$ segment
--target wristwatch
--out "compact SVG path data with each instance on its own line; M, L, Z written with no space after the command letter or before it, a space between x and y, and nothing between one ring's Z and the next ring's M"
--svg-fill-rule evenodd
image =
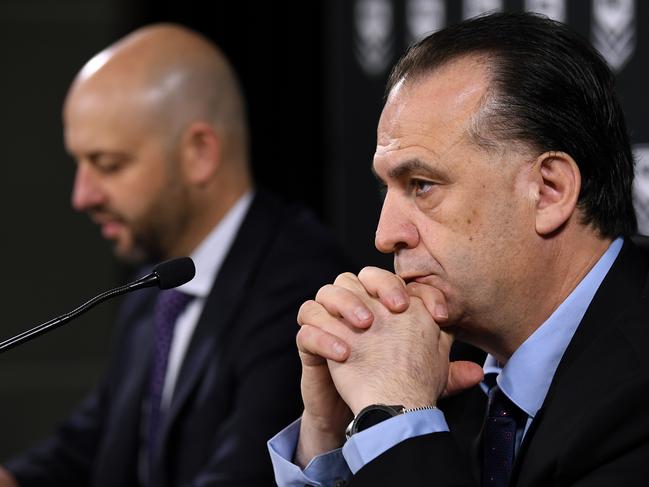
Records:
M348 439L354 434L364 430L385 420L403 413L405 410L404 406L400 405L394 405L374 404L363 408L348 425L345 432L346 438Z
M385 420L401 414L422 410L435 409L435 406L424 406L407 409L402 405L373 404L362 409L349 424L346 429L345 434L346 438L350 439L352 435L369 428Z

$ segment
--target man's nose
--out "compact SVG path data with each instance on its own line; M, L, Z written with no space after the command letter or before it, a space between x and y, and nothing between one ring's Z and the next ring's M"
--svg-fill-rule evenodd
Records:
M398 201L398 197L394 197L388 192L384 201L375 237L375 245L378 250L383 253L392 253L404 248L413 248L417 246L419 242L419 234L415 225L408 216L407 203Z
M71 200L72 206L76 211L84 211L98 206L105 202L105 194L96 180L96 178L92 175L91 170L86 164L80 163L77 166Z

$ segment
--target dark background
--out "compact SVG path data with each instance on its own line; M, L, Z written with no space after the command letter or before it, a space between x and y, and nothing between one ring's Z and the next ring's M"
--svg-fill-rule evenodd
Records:
M370 168L387 70L415 37L411 27L415 21L431 26L460 20L471 4L489 6L494 1L376 0L334 0L289 2L106 0L3 0L0 4L0 87L3 184L0 199L4 217L2 248L3 319L0 325L0 340L71 309L103 289L122 283L128 271L113 260L109 246L85 216L72 212L69 202L75 165L63 150L60 108L69 83L85 62L94 54L136 27L155 21L174 21L193 27L216 41L230 58L241 79L248 100L253 140L253 165L260 184L312 206L358 263L390 266L390 259L373 250L373 236L380 203ZM72 324L0 356L0 460L28 446L64 417L100 376L110 339L110 326L117 302L103 305ZM649 128L645 122L649 101L645 93L649 75L645 68L649 43L644 27L649 19L647 3L632 0L522 1L495 1L510 9L530 8L530 4L564 4L566 22L591 39L598 23L596 8L632 9L632 22L609 36L631 50L627 60L617 67L620 93L631 126L633 143L639 147L649 140ZM381 54L372 70L361 62L369 51ZM362 13L379 12L374 29L368 29Z

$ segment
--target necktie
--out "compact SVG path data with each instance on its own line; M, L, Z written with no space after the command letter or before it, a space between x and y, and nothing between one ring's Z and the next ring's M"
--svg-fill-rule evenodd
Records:
M147 441L147 449L149 465L151 466L157 450L160 430L164 422L164 412L160 409L170 349L176 322L179 316L194 297L177 290L173 289L160 292L156 305L154 320L155 329L154 334L154 353L150 379L149 402L150 408Z
M515 450L517 429L522 423L524 416L523 412L501 391L498 385L494 385L489 391L488 407L487 416L483 431L483 462L482 487L504 487L508 485L512 470Z

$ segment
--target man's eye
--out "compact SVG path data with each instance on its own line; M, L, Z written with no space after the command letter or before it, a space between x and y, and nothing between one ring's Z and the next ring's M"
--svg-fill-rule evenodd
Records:
M109 174L114 173L120 170L126 163L126 159L122 158L114 158L98 157L93 161L95 168L99 171L104 174Z
M424 180L417 179L413 179L410 184L416 196L423 196L431 190L434 185L432 182Z
M107 163L98 164L97 167L102 173L108 174L113 173L119 170L121 166L121 164L116 162L105 162Z

